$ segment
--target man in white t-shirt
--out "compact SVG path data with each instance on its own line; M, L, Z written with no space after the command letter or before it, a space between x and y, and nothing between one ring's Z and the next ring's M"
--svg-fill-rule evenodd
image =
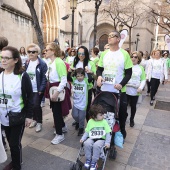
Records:
M98 76L97 83L98 86L101 87L101 91L107 91L115 94L115 95L118 99L118 94L121 89L120 101L119 112L119 120L121 132L122 133L124 138L126 138L126 133L125 126L127 115L127 107L126 90L126 86L125 86L130 79L131 78L132 70L132 62L128 53L128 52L120 48L119 47L119 43L121 39L120 33L116 31L114 31L109 34L108 39L109 49L103 52L101 55L98 65L97 76Z

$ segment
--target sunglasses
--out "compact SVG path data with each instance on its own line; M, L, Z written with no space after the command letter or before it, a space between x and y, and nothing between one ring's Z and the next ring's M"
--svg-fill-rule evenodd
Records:
M36 51L27 51L28 54L33 53L31 54L39 53Z
M78 56L85 56L85 53L82 53L78 52Z
M131 58L133 58L137 59L139 57L137 56L131 56Z
M74 52L76 51L72 51L70 52Z
M118 36L113 34L108 35L108 38L112 38L117 37L118 39Z

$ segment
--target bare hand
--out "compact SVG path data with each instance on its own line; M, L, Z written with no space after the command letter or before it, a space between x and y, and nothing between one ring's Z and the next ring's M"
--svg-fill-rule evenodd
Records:
M80 143L83 143L83 140L80 140Z
M85 72L88 73L92 73L90 69L86 66L85 68Z
M137 91L139 93L143 92L142 91L142 89L138 88Z
M52 96L51 99L51 101L56 101L58 97L59 93L57 90Z
M104 82L104 78L103 80L102 76L99 76L97 80L97 86L100 87L102 86L102 82Z
M29 127L32 122L32 119L28 118L26 118L25 121L25 127Z
M115 89L120 90L122 89L122 85L120 84L115 84L114 87Z
M68 72L72 72L72 69L70 68L69 67Z
M110 148L110 144L105 144L105 148L108 148L106 149Z

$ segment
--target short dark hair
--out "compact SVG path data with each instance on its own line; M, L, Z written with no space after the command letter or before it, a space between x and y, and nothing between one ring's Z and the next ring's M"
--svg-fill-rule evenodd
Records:
M98 113L104 114L105 113L105 109L100 105L99 104L95 104L91 106L89 112L91 118L94 119L96 118Z
M0 37L0 50L1 50L6 46L8 45L8 39L5 37Z
M7 46L3 48L2 51L6 51L7 50L11 52L12 54L12 56L14 60L17 59L18 59L18 61L15 65L14 71L13 71L15 75L23 74L21 73L25 70L22 68L22 63L21 59L20 54L17 48L11 46Z
M77 68L73 73L72 71L72 76L75 76L76 78L77 74L81 74L85 76L85 70L82 68Z
M92 49L94 54L97 55L98 55L99 51L100 50L96 47L95 47Z

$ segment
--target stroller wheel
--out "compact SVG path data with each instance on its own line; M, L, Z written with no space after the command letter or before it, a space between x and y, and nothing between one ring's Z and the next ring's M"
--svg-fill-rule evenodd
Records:
M116 147L115 149L114 147L110 149L109 156L110 159L116 159L117 154Z

